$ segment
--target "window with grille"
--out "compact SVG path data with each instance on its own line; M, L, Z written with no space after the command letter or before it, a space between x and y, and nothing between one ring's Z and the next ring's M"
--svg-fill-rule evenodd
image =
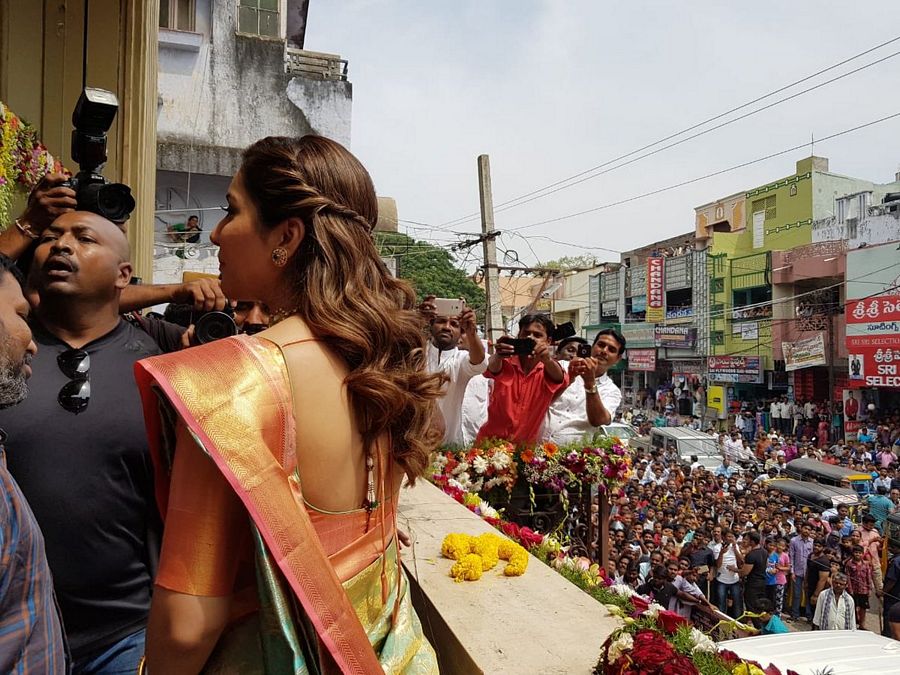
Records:
M267 37L280 37L280 0L239 0L238 17L238 31L242 33Z
M776 196L773 195L762 199L756 200L752 202L752 213L765 212L765 220L770 220L776 218Z
M160 0L159 9L159 27L173 30L190 31L194 31L195 27L195 0Z

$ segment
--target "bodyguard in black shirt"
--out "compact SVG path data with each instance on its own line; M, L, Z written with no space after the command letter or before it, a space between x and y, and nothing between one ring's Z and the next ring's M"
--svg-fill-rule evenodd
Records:
M140 402L133 376L133 362L160 352L149 335L119 317L119 296L131 277L128 246L124 233L113 223L95 214L77 211L64 214L42 233L35 251L31 280L40 297L33 326L38 352L32 363L34 374L28 400L13 410L0 412L0 425L8 432L7 463L30 503L44 534L47 554L73 655L75 673L135 672L144 650L143 631L148 614L160 526L153 496L153 481Z

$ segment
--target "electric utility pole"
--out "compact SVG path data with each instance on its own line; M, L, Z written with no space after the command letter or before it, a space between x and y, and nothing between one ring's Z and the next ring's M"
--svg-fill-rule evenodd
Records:
M485 336L489 341L494 342L505 332L503 324L501 309L501 298L499 284L499 270L497 264L492 193L489 156L481 154L478 158L478 168L484 263L483 268L484 272L486 304L485 315Z

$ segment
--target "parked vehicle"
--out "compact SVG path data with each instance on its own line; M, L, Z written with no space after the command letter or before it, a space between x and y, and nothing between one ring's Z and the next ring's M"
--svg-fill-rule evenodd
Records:
M603 435L617 437L627 446L633 449L649 449L650 445L650 439L646 436L641 436L636 428L629 424L618 422L602 426Z
M714 438L706 433L685 427L653 427L650 433L650 446L662 452L675 448L682 463L689 464L691 456L696 456L703 467L711 471L716 469L722 462L722 455L718 444Z
M873 493L872 484L872 478L870 474L849 469L840 466L828 464L814 459L806 458L797 458L787 464L786 476L807 481L813 480L821 484L845 487L852 487L861 497Z
M765 667L772 663L783 673L790 669L801 675L811 675L828 672L834 675L861 675L865 674L900 675L900 642L882 636L867 630L849 631L828 630L754 636L720 642L719 647L733 652L741 658L756 661Z
M835 508L842 503L852 508L859 505L859 495L851 488L846 488L798 480L790 478L773 478L765 482L766 489L774 489L791 497L793 502L800 506L806 506L819 511Z

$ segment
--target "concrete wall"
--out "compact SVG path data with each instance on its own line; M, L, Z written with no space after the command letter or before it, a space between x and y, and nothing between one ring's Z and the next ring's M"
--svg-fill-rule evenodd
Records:
M160 30L159 61L158 169L179 171L189 170L212 175L232 175L238 167L240 151L257 139L270 135L301 135L317 132L349 146L350 139L352 86L348 81L311 80L292 76L284 72L285 41L237 34L236 3L197 0L196 34Z

